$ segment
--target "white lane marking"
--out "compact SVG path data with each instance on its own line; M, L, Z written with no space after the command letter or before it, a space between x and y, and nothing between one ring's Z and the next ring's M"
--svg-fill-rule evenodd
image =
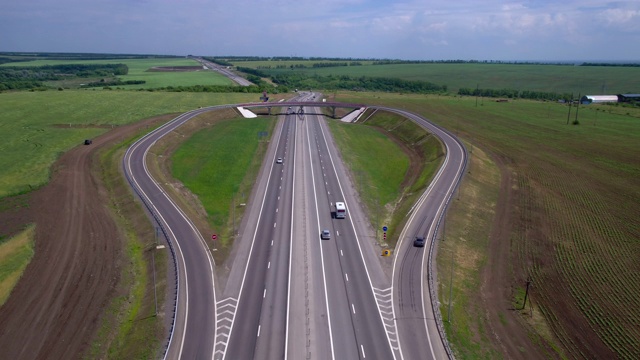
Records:
M362 357L365 358L366 358L366 356L363 345L361 344Z
M339 236L339 231L336 230L336 236Z
M268 269L270 269L270 260L268 263Z
M277 207L276 212L277 214L279 209Z
M322 273L322 279L324 291L325 302L327 317L327 321L329 333L329 338L331 353L331 359L335 359L335 352L333 338L331 318L331 313L329 305L327 285L324 256L322 246L320 246L320 253ZM312 184L313 191L315 203L315 207L316 213L319 213L318 208L318 196L316 190L316 186L314 173L313 168L313 158L309 155ZM309 138L308 122L305 123L307 138L307 142L308 146L309 154L311 154L311 142ZM317 227L320 228L320 221L319 217L316 217L317 223Z
M250 260L248 260L245 265L245 268L239 292L238 303L241 301L242 296L245 282L248 271ZM256 226L254 231L248 256L248 259L251 259L256 239L257 238L258 226ZM267 191L265 191L262 200L258 217L256 224L260 223L261 218L264 207L266 201ZM271 166L265 187L267 190L272 179L271 175L273 171L274 163L275 162L271 162ZM235 320L235 316L231 325L231 329L228 334L229 338L232 336L233 331L233 327ZM282 132L279 132L277 141L275 142L279 142L282 134ZM222 359L224 360L226 353L226 351ZM271 244L273 247L273 239Z
M267 292L266 287L263 292L263 298L267 297L266 296L266 290Z
M261 325L260 327L260 325L258 326L257 337L261 336L260 335Z
M345 276L347 283L349 281L348 276L347 272L346 274L345 272Z
M340 253L342 257L343 255L344 257L342 249L340 249Z
M355 314L356 313L355 308L353 302L351 305L353 314Z
M276 223L274 221L274 227L273 225L274 229L276 227Z

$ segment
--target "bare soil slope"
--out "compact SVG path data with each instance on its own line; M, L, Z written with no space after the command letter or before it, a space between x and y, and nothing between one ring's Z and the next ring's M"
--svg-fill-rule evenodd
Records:
M139 128L147 126L157 119L149 119L138 123L117 128L95 139L92 145L86 146L81 145L64 154L53 167L51 183L31 194L28 207L15 208L16 198L0 199L0 223L3 235L15 232L24 224L36 222L35 255L7 302L0 309L0 340L1 358L9 359L78 359L85 352L96 331L105 305L115 293L119 278L123 241L106 205L108 201L99 181L94 156L99 148L124 140Z

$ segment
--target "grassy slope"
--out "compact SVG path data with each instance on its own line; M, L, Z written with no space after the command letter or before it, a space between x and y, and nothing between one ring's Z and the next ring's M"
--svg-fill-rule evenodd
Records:
M30 225L23 231L9 239L0 243L0 307L7 300L13 288L17 283L26 267L30 261L34 253L34 245L35 225Z
M503 64L439 64L409 64L371 65L340 67L296 69L292 71L321 75L346 75L355 77L364 76L398 78L406 80L416 80L427 81L440 85L447 85L449 93L457 93L458 88L491 88L496 89L505 88L521 90L547 91L560 93L589 94L603 94L636 93L640 92L640 67L599 67L559 65L525 65ZM287 69L283 70L269 69L268 72L293 72ZM251 62L242 63L242 66L251 67ZM273 62L272 68L276 66L279 62ZM256 62L264 66L265 62Z
M640 110L610 106L581 107L578 126L566 125L567 107L559 104L522 101L503 103L484 101L475 107L475 99L466 98L384 95L351 93L341 96L340 100L391 105L421 113L504 160L513 174L516 199L512 209L513 219L510 230L514 287L522 287L527 276L531 275L536 283L533 300L543 313L558 340L574 355L579 356L609 348L623 358L637 358L640 354L640 331L637 325L638 317L634 310L640 302L635 295L640 291L640 269L636 260L640 254L640 216L638 185L640 162ZM572 331L572 326L581 326L581 332ZM619 275L625 273L625 282Z
M388 246L394 247L408 209L427 186L442 158L441 144L416 125L396 115L380 111L370 118L368 113L362 118L368 118L364 124L346 124L334 121L329 122L332 133L341 151L342 157L354 176L355 185L368 211L370 222L379 228L384 224L389 227L387 240ZM419 165L411 164L409 154ZM404 144L404 150L396 143ZM392 136L397 142L391 141Z
M259 168L259 161L262 157L260 152L266 150L266 142L258 137L258 132L270 132L273 126L273 119L257 118L220 121L215 126L204 129L195 133L179 147L171 157L172 173L174 177L182 182L193 194L197 195L200 201L206 210L209 224L214 231L220 235L218 241L220 246L230 245L233 197L236 196L236 203L245 202L251 191L251 187L255 180L255 176L247 176L248 173L255 174L250 168Z
M110 127L133 122L140 119L168 113L178 113L204 106L255 100L256 94L217 94L110 91L59 91L0 93L0 151L4 154L0 158L0 197L15 193L23 192L42 185L48 180L50 166L61 153L82 143L83 139L95 137L107 131Z

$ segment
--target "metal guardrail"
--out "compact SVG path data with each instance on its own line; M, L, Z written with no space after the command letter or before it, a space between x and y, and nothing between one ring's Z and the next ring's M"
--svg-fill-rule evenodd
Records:
M459 139L447 130L433 123L432 124L453 138L461 147L465 154L462 170L456 180L456 183L454 189L449 195L446 201L445 206L437 221L436 226L431 242L428 259L428 266L429 272L428 280L431 300L431 304L435 317L437 328L446 352L449 359L454 360L455 357L446 336L441 312L438 305L439 301L435 290L436 286L433 276L433 255L435 252L435 245L437 241L440 226L448 209L451 199L458 189L466 170L468 159L466 147L464 145Z
M166 358L168 347L173 336L176 318L178 302L179 283L179 279L176 254L173 243L170 238L162 222L151 205L149 204L149 200L144 195L132 179L126 168L124 161L125 157L123 161L124 174L131 187L142 202L147 210L151 215L160 228L162 232L170 250L173 263L174 272L175 288L174 287L173 312L171 318L171 322L169 334L164 346L163 355L163 359ZM144 137L139 140L138 141L144 139Z
M406 117L420 125L418 122L409 115L415 116L429 122L432 125L448 135L458 143L465 153L464 162L462 166L462 170L457 178L454 189L448 197L443 210L437 220L436 227L431 240L428 257L428 280L431 306L433 311L438 332L448 358L454 360L455 357L446 336L442 316L438 304L439 302L436 291L436 285L433 276L433 258L435 251L435 244L436 244L440 226L448 209L450 201L453 196L458 190L462 178L466 170L468 159L466 147L458 138L449 131L438 125L416 114L407 111L391 108L379 106L372 106L369 108L391 111Z
M428 280L431 304L434 313L439 335L449 359L454 360L455 358L447 339L445 331L441 312L438 306L438 301L436 290L435 281L433 277L433 256L440 226L448 209L450 201L453 196L458 190L461 180L464 175L467 166L468 158L465 156L462 170L457 179L454 190L448 197L445 206L438 219L429 250L428 261ZM170 249L174 267L174 275L176 284L173 305L173 313L171 317L171 323L169 335L164 346L163 359L166 359L168 348L174 333L178 302L179 284L178 264L174 246L162 222L151 205L149 200L141 191L132 179L126 168L124 157L123 159L123 165L125 177L136 194L141 200L147 210L151 215L160 228L165 238ZM460 140L450 132L440 126L430 122L434 126L451 136L462 148L465 154L467 154L466 148ZM236 105L227 105L215 106L203 109L203 112L220 108L240 106L247 104L238 104ZM389 108L374 106L370 107L385 110L390 110L402 114L412 114L405 111ZM147 134L131 145L127 151L129 154L131 147L161 128ZM169 124L179 119L183 116L181 115L164 125Z

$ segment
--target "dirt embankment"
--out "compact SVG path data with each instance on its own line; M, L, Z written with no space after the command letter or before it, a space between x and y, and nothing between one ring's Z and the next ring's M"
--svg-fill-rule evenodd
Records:
M64 154L53 167L51 183L32 193L0 200L0 223L2 235L10 235L20 230L24 225L32 222L36 222L35 255L8 300L0 309L0 357L6 359L78 359L86 351L96 333L105 306L115 294L119 280L123 248L123 241L106 205L108 200L97 174L95 156L99 148L122 141L141 128L150 126L156 119L150 119L130 125L119 127L95 139L92 145L86 146L81 145Z

